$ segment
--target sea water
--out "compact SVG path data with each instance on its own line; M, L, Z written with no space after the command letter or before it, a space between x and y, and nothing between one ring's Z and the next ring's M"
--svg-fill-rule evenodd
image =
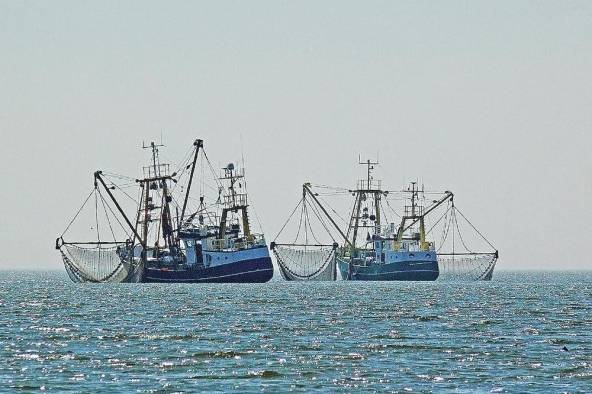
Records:
M266 284L128 284L110 285L72 284L63 272L0 272L0 391L113 391L136 392L230 391L245 392L324 391L592 392L592 273L522 273L496 272L492 282L452 283L354 282L296 283L276 280Z

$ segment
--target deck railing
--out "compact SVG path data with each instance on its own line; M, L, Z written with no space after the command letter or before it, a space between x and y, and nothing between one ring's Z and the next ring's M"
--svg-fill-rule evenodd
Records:
M369 181L366 179L362 180L358 180L358 189L361 190L380 190L381 186L381 181L372 179Z
M261 234L254 234L249 237L245 237L238 239L216 239L212 241L212 246L213 250L241 250L248 249L259 246L265 246L266 244L264 236Z

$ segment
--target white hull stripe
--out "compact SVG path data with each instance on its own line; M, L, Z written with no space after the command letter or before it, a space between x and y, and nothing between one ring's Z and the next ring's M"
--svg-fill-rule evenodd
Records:
M357 275L364 276L377 276L393 274L404 273L411 273L426 272L439 273L439 271L433 270L408 270L406 271L391 271L380 273L372 273L354 272L351 273L355 276ZM347 273L347 270L343 271L341 272Z
M189 282L190 281L203 281L228 277L237 276L258 272L273 271L273 268L267 269L261 269L232 274L225 275L219 276L213 276L205 278L191 278L185 279L179 278L175 279L161 278L146 276L145 278L150 280L165 281L171 281L176 282L185 281Z

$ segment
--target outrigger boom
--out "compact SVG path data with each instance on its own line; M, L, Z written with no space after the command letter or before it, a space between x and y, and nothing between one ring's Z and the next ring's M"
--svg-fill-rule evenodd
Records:
M103 171L97 171L94 173L95 183L95 187L97 187L96 181L98 180L108 194L111 199L118 210L130 228L136 238L143 248L146 248L146 241L142 239L136 230L135 226L133 226L131 222L121 207L119 203L112 193L110 189L106 184L103 179L101 175Z

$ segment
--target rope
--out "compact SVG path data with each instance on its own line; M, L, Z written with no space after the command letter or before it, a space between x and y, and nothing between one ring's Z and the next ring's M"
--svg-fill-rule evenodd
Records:
M219 179L218 178L212 165L204 149L202 149L203 154L206 159L206 160L213 175L214 179L216 183L219 188L223 186Z
M308 225L310 229L311 234L316 243L319 244L321 243L317 238L313 231L312 227L310 223L310 219L308 215L308 207L307 210L307 214L306 219L308 223ZM313 212L317 217L327 232L328 232L328 230L325 225L325 224L320 218L317 212L315 211L316 207L312 206L312 210Z
M330 231L327 224L326 223L323 219L322 216L318 210L320 208L316 207L313 203L312 208L313 212L325 230L334 242L335 240ZM317 243L322 243L316 239L316 236L315 239Z
M450 210L450 208L451 210L450 205L445 212L440 217L430 228L426 233L426 235L430 234L430 233L439 223L448 213Z
M262 232L264 227L263 226L258 214L253 204L251 203L250 205L259 226L260 231Z
M99 230L98 213L98 201L97 194L95 191L95 219L96 223L97 239L100 244L100 234Z
M345 224L347 224L347 221L334 209L333 208L327 201L319 196L319 200L322 200L329 209Z
M130 238L134 239L136 237L127 232L128 231L126 225L125 227L119 219L117 214L116 214L108 203L106 203L107 207L124 232L128 238ZM138 214L139 216L139 212L138 210Z
M458 212L469 225L481 236L481 238L487 242L489 246L490 246L495 250L497 250L481 233L463 214L457 207L456 209Z
M319 184L311 184L312 187L318 188L322 188L327 189L349 193L350 191L349 189L340 187L335 187L327 185Z
M457 208L453 207L454 211L453 209L454 220L456 225L456 229L457 231L462 244L465 248L467 251L472 253L472 250L469 249L464 241L464 240L460 231L460 229L456 215L456 209Z
M191 159L194 154L194 152L198 147L192 145L187 151L185 155L174 172L177 173L178 182L171 189L171 193L175 191L177 187L181 182L180 181L187 171L192 165ZM191 161L191 165L189 164Z
M139 207L139 202L123 190L122 186L120 185L118 185L112 182L112 185L117 188L120 192L126 196L131 200ZM135 183L132 185L137 187L137 183Z
M72 224L76 219L84 207L87 203L90 198L95 191L97 189L93 188L83 203L81 207L80 207L75 215L69 223L66 228L60 236L60 239L66 233Z
M124 175L106 171L102 171L102 174L106 176L113 177L120 179L129 181L133 181L135 184L135 178Z
M301 228L302 224L302 220L304 209L304 204L306 204L303 201L303 207L300 213L300 219L298 228L296 236L294 240L294 242L295 244L297 240L300 233ZM302 200L304 201L304 199Z
M308 245L308 233L309 223L308 208L308 204L305 204L303 205L304 209L304 228L305 240L304 244L307 245Z
M443 230L441 239L440 246L437 250L438 253L444 245L448 236L450 226L452 219L452 215L449 216L451 217L446 217L445 222L445 226ZM448 210L445 215L448 216Z
M101 192L99 190L99 196L101 197L101 201L109 227L113 237L113 240L116 241L116 238L112 227L111 222L108 215L107 210L105 206L105 202L104 197L103 197Z

